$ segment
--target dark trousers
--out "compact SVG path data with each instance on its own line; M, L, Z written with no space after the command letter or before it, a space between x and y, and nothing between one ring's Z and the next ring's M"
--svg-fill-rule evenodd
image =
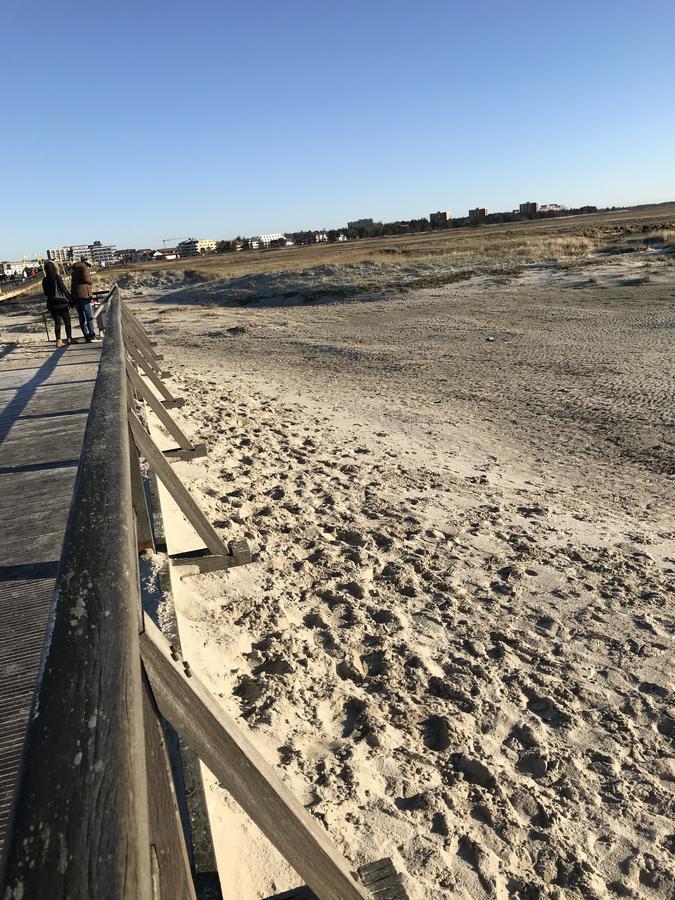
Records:
M90 339L94 337L95 333L91 303L89 300L77 300L76 305L79 321L83 334L86 339Z
M61 334L61 323L65 326L66 335L69 340L72 338L72 334L70 312L68 306L53 307L49 307L49 311L54 321L54 324L56 340L60 340Z

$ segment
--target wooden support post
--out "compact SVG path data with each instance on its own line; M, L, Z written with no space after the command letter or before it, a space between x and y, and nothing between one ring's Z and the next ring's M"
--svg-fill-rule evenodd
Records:
M99 302L97 309L93 312L93 318L100 334L105 331L105 320L106 320L109 307L109 303L115 292L117 298L117 302L121 305L121 300L119 297L119 292L116 283L108 292L103 300Z
M158 361L163 359L163 355L157 354L149 337L138 321L125 306L122 308L123 314L122 318L124 330L131 333L139 346L144 350L151 359Z
M155 546L143 480L138 453L133 438L130 432L129 441L132 503L136 518L136 531L138 552L141 553L149 549L155 552Z
M153 888L152 900L196 900L195 891L190 866L161 719L145 673L143 679L143 706L145 733L149 812L149 832Z
M142 359L135 355L132 347L127 347L127 351L134 361L143 368L146 376L157 389L163 398L163 403L166 408L172 408L184 406L184 399L174 397L162 380L155 371L144 367Z
M146 615L144 631L141 635L141 655L159 710L250 817L321 900L368 900L370 894L350 871L349 866L320 825L306 811L253 746L235 721L228 716L178 653L172 657L170 646L154 623Z
M193 458L206 456L206 449L204 444L194 445L168 412L157 397L148 387L132 364L127 358L126 363L127 374L131 386L136 395L145 400L171 436L178 442L182 457Z
M142 334L144 335L146 339L151 345L156 345L155 341L151 340L149 333L141 321L131 309L127 302L123 302L122 307L122 314L131 320Z
M127 350L136 360L141 365L146 372L149 368L159 376L163 377L164 375L157 362L151 359L143 349L137 343L133 335L128 332L123 325L125 344Z
M129 421L133 438L138 449L169 491L188 520L197 533L202 539L211 553L217 556L229 556L228 549L195 501L182 483L147 432L134 412L129 409Z

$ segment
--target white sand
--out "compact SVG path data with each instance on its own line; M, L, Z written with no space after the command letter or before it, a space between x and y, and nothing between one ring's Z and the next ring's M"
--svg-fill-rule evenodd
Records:
M188 402L179 419L209 447L209 459L175 465L224 537L246 536L261 548L254 565L187 579L176 597L188 656L269 760L355 864L390 854L415 900L449 897L671 897L672 889L675 699L673 695L673 595L672 450L667 431L675 395L672 336L675 278L667 273L644 286L625 284L611 271L604 286L585 285L583 271L567 277L540 275L504 287L482 280L370 303L288 308L204 309L139 302L137 309L156 331ZM263 897L299 881L211 779L207 787L219 858L228 877L227 898Z

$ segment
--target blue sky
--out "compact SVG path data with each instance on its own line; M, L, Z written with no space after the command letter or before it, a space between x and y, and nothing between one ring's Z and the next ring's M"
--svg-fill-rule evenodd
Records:
M567 204L619 205L675 200L675 7L671 1L644 5L624 0L508 0L408 0L336 0L332 2L155 2L122 0L113 4L8 0L3 6L0 96L5 124L0 139L0 260L59 245L100 240L121 246L161 246L162 238L213 237L312 227L334 227L363 216L386 220L424 215L441 208L463 216L471 205L508 210L527 199Z

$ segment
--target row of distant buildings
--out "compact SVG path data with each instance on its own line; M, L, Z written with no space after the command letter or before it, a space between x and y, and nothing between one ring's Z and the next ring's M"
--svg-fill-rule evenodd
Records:
M41 261L37 259L30 259L26 257L19 261L0 261L0 281L12 280L29 278L42 271Z
M151 260L161 260L168 261L213 253L223 250L265 249L279 247L291 247L297 244L317 244L326 243L330 240L340 243L350 239L342 232L331 231L330 236L324 231L298 232L292 236L282 233L266 233L217 243L210 239L189 238L180 242L174 247L130 249L117 250L114 245L104 245L99 240L89 244L71 245L47 250L47 257L66 268L84 257L91 265L102 267L119 263L132 263ZM565 211L565 207L559 204L540 204L535 201L526 201L511 213L534 219L541 213L553 213ZM376 226L382 226L371 218L362 218L348 222L347 230L351 237L362 236ZM432 228L447 228L454 218L448 210L429 213L429 222ZM468 218L471 225L485 223L490 215L489 209L484 207L469 209ZM25 263L1 263L0 273L10 277L26 269ZM39 261L30 261L31 265L40 266Z
M518 209L511 210L513 214L518 214L531 218L535 217L540 213L561 212L565 210L564 206L555 203L549 204L540 204L535 201L529 201L520 204ZM450 212L445 211L431 212L428 218L432 227L446 227L453 217ZM468 211L468 218L472 224L478 224L485 222L490 213L489 209L477 207ZM372 224L372 220L359 220L358 224L366 222Z
M69 266L81 259L85 259L90 265L102 266L111 265L116 262L116 248L112 245L103 245L99 240L85 245L72 245L49 249L47 253L47 258L64 266Z
M113 245L105 245L98 240L90 244L70 245L52 249L47 250L47 258L59 264L64 267L68 267L80 259L84 259L92 266L103 267L123 261L138 261L155 259L174 259L215 252L216 248L215 241L208 239L198 239L190 238L180 243L177 247L169 248L165 247L160 250L154 250L150 248L127 250L119 250Z
M236 238L229 241L215 242L209 239L190 239L180 242L174 247L165 247L155 250L150 248L136 249L126 249L117 251L116 258L117 262L130 263L152 260L172 261L181 258L188 258L222 251L224 249L231 251L251 250L288 247L292 247L299 243L327 243L329 239L327 232L308 232L303 240L295 240L283 233L265 233L246 238ZM343 233L336 237L337 242L348 241Z

